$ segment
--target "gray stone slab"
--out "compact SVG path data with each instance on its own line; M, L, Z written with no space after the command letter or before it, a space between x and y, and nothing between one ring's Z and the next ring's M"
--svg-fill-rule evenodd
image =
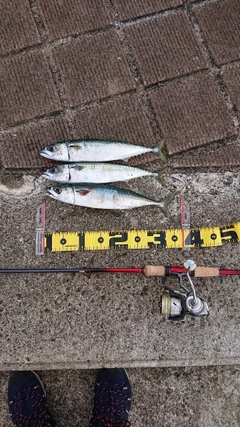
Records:
M124 31L130 44L130 49L139 69L139 73L145 86L168 80L188 74L192 72L208 68L208 64L197 37L193 30L191 23L186 13L182 12L172 14L168 14L153 20L144 21L136 25L126 27Z
M100 274L85 275L57 274L12 275L1 275L1 312L2 350L0 361L0 370L31 367L40 369L71 368L96 368L103 366L157 367L235 364L240 362L239 331L239 277L211 278L198 280L198 291L209 304L210 317L198 319L189 317L184 324L167 323L160 315L159 304L163 290L162 282L158 277L148 278L142 275ZM87 267L140 267L146 264L159 265L182 265L187 258L192 257L198 265L227 268L239 268L239 245L234 243L217 247L187 251L175 249L125 250L50 253L40 257L35 255L35 245L36 209L43 199L47 198L46 231L77 231L82 230L180 228L180 210L179 197L182 193L190 203L192 227L208 227L239 222L239 175L229 172L208 174L174 174L166 177L167 187L161 188L157 182L149 178L131 181L125 187L157 199L174 191L179 193L170 206L172 219L168 221L156 207L149 207L119 214L111 211L85 209L61 203L48 198L45 189L50 184L42 179L27 175L14 183L0 186L1 200L1 241L0 264L2 268ZM169 279L167 283L171 288L179 289L176 279Z
M223 99L217 83L213 76L209 75L200 75L188 77L180 81L174 81L164 86L154 89L150 94L151 101L155 112L157 121L166 140L166 146L167 150L170 155L202 146L221 139L236 135L237 131L232 117Z
M70 106L75 106L106 98L135 89L136 86L119 39L115 31L111 29L103 33L102 32L88 37L79 39L73 42L57 46L53 50L53 56L59 70L67 100Z
M193 10L198 22L200 28L203 33L204 39L206 40L207 46L214 60L218 65L239 59L239 26L240 12L238 0L221 0L221 1L208 4L197 4Z
M66 3L62 2L50 2L46 0L37 0L37 4L43 17L44 24L46 28L49 40L53 40L71 35L78 35L91 30L101 29L111 24L111 20L107 11L106 7L102 1L97 4L91 3L85 0L71 0Z
M140 1L136 3L130 3L126 0L114 0L113 2L117 10L120 19L123 20L142 17L142 16L163 11L167 9L173 8L179 6L183 4L183 0L151 0L147 2L145 1Z
M238 427L240 419L239 400L239 366L232 366L179 368L131 369L127 370L131 382L133 395L129 417L132 427L148 427L157 426L172 427L178 425L185 427L216 427L225 426ZM77 427L88 426L92 411L93 403L93 392L96 370L75 371L71 370L60 371L43 371L39 373L46 386L48 402L52 413L56 420L59 427ZM7 387L9 372L0 373L0 400L2 404L0 410L0 418L4 427L12 427L7 406Z
M205 168L206 171L211 167L221 167L240 166L240 147L238 142L234 142L236 143L221 146L217 148L216 147L211 149L211 146L205 147L203 152L194 154L188 152L184 153L186 155L181 154L181 158L170 161L173 168L184 168L189 167L200 168Z
M50 167L51 161L44 158L39 155L39 151L43 148L55 142L71 139L71 135L64 117L56 116L55 117L33 123L29 123L14 129L5 133L0 136L0 157L4 168L21 169L27 168L28 169L40 168L42 167L46 168Z
M229 95L234 107L237 111L239 114L240 108L240 99L239 95L240 79L240 69L239 65L234 65L234 66L226 68L222 71L222 75L223 81L229 93Z
M0 2L0 13L1 19L0 36L1 40L0 47L0 53L1 55L37 44L39 44L41 40L35 23L29 3L27 0L22 0L20 4L17 0L10 1L9 3L8 0L4 0Z
M0 126L3 127L7 125L15 124L30 119L36 118L62 109L45 53L43 51L24 53L5 58L0 61L1 72L0 79L0 99L2 111L0 119Z

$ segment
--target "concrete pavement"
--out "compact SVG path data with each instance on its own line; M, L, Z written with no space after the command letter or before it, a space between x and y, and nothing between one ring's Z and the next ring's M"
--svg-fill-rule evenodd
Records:
M240 6L238 0L173 0L130 3L123 0L101 1L94 5L86 1L51 2L43 0L2 1L0 5L1 26L0 67L0 183L1 239L0 262L2 268L21 267L120 267L152 265L181 265L190 255L199 266L239 268L239 245L234 243L217 247L187 251L176 249L125 250L48 253L42 256L35 256L36 209L47 198L46 231L77 230L180 228L180 195L184 196L190 204L192 227L208 227L239 222L240 160L239 138L240 84ZM129 368L135 394L132 413L133 426L239 426L239 277L198 279L197 291L209 304L210 317L198 319L188 317L183 324L167 324L160 315L159 302L164 288L161 280L137 275L35 275L1 275L0 308L1 339L0 374L2 406L0 416L5 427L9 425L6 402L7 373L13 369L40 369L45 380L49 383L50 401L60 426L87 425L92 403L92 387L97 369L102 366L124 366ZM167 220L157 208L151 207L123 213L99 211L62 204L46 197L46 187L50 185L40 177L42 171L53 164L39 156L40 149L56 141L79 138L120 139L151 147L164 137L168 171L164 189L151 178L138 179L121 185L155 199L174 192L178 194L170 206L171 220ZM151 154L130 159L129 163L154 171L164 164ZM166 283L174 289L179 285L172 279ZM79 403L79 414L71 410Z

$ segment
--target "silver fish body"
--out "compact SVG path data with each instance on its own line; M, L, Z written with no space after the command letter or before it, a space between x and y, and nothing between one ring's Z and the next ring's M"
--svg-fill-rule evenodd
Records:
M125 159L145 153L152 152L159 155L164 162L165 158L161 150L165 141L160 141L156 147L152 148L145 147L123 141L99 140L74 140L70 141L58 142L41 150L40 155L49 159L65 162L101 162Z
M158 201L156 201L129 190L125 189L101 185L87 184L82 184L80 185L64 185L55 187L51 187L47 189L50 196L55 199L66 203L86 207L100 209L132 209L134 208L152 205L158 206L168 219L170 216L168 209L168 205L175 196L175 194L166 197Z
M166 168L159 169L159 171L151 172L141 169L124 165L107 163L99 163L86 162L82 163L75 163L59 164L49 169L42 174L42 177L52 181L63 183L107 183L121 181L128 181L128 180L144 176L152 176L159 180L163 183L162 175L165 171Z

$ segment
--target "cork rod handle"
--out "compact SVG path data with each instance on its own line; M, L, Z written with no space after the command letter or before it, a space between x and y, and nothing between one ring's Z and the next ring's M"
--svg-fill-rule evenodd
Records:
M145 276L159 276L163 277L165 276L165 272L166 270L164 266L156 266L146 265L144 268L144 272Z
M195 271L194 272L194 276L197 277L214 277L219 276L219 270L218 268L202 267L196 267Z
M217 268L203 267L197 267L194 271L194 277L214 277L219 276L219 269ZM164 266L156 266L146 265L144 268L144 272L145 276L149 277L150 276L157 276L164 277L166 274L166 267ZM177 270L180 272L184 272L184 268L182 268L182 271ZM172 269L174 268L173 266Z

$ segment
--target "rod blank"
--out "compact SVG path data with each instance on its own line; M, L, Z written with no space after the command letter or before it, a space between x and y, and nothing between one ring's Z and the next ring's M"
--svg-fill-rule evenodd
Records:
M185 268L181 266L153 266L147 265L142 268L77 268L66 268L36 269L0 269L0 274L10 274L33 273L42 274L53 273L84 273L88 274L97 273L122 273L143 274L148 277L152 276L156 276L163 277L171 275L180 274L186 272ZM197 267L191 274L192 276L197 277L214 277L228 275L240 275L240 270L236 269L223 269L204 267Z

